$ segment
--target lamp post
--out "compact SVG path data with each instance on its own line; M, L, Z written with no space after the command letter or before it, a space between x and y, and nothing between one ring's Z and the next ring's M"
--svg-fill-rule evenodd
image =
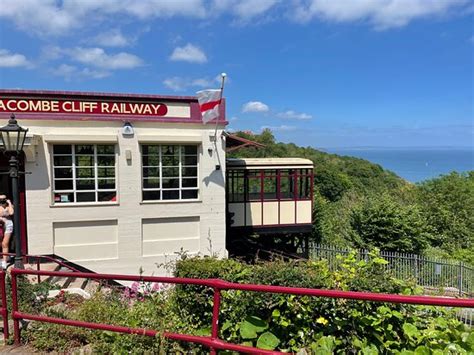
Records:
M10 155L9 166L10 166L9 173L12 183L13 204L14 208L13 223L14 226L13 231L15 243L15 268L23 268L21 243L20 224L19 190L19 166L18 155L21 154L28 130L18 125L14 114L12 114L7 125L1 128L0 129L0 144L6 154Z

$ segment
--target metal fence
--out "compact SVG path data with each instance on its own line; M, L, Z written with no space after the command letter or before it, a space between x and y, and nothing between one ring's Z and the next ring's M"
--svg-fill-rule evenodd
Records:
M474 267L458 261L449 260L434 258L429 258L421 255L386 251L381 251L379 255L389 262L385 267L392 273L394 277L404 280L414 280L419 286L423 286L427 289L432 288L435 293L438 289L443 289L443 293L474 297ZM342 261L336 256L349 254L354 249L318 244L311 244L309 248L309 255L310 259L327 259L330 270L336 270ZM367 259L369 252L368 250L357 250L357 256L361 259Z
M474 309L474 299L461 299L427 296L410 296L390 294L333 290L314 289L293 287L233 283L218 279L198 279L133 275L99 274L91 273L30 270L11 268L11 277L12 307L11 316L13 320L14 340L17 345L21 344L20 327L20 320L26 320L58 324L83 328L102 330L120 333L140 335L154 337L159 334L168 339L200 344L209 348L211 354L217 354L217 350L228 350L241 353L258 354L285 354L282 352L259 349L253 347L230 343L219 338L219 326L223 320L220 314L221 292L231 290L319 297L337 298L368 301L451 307L462 309ZM197 285L212 288L214 292L212 307L211 336L203 336L166 332L159 333L156 329L133 328L108 324L88 322L26 313L19 308L17 279L19 275L30 275L54 277L68 277L72 275L78 278L101 280L115 280L145 282L153 282L188 285ZM0 288L6 290L5 279L0 277ZM5 273L0 270L0 276ZM6 315L3 315L5 321Z

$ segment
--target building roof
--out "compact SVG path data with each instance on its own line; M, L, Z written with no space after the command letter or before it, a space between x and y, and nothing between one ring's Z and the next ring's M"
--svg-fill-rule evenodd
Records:
M252 168L270 169L279 168L312 168L314 164L311 160L302 158L230 158L226 159L227 167L232 168L241 168L239 169Z
M245 138L232 134L225 132L226 140L226 152L230 152L246 147L250 147L250 146L258 148L264 147L265 145Z

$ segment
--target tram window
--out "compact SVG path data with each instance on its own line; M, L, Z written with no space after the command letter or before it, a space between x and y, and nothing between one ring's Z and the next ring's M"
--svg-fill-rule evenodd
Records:
M310 192L311 186L310 175L301 175L299 176L298 177L298 198L301 199L309 199L311 195Z
M243 171L234 171L230 170L228 174L228 184L227 182L228 190L228 196L229 202L243 202L245 199L245 189L244 191L245 186L244 173Z
M263 199L266 200L272 200L277 199L277 180L276 176L264 176L264 181L263 185L264 189L264 194Z
M261 200L261 180L260 176L256 177L249 177L248 180L248 200L251 201Z
M280 178L280 199L294 199L294 176L288 175L287 176L283 175Z

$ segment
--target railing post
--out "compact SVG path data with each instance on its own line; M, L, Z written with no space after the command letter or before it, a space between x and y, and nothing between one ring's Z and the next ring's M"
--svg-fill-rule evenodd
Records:
M18 293L17 280L17 276L15 272L15 268L12 268L11 273L11 278L12 300L12 316L14 328L14 342L16 345L20 345L21 340L20 339L20 333L19 320L16 316L16 312L18 312L18 298L17 291Z
M221 296L221 292L219 288L220 287L214 287L213 309L212 322L211 335L211 339L214 340L218 339L219 325L219 316L220 310ZM217 353L216 352L215 348L211 347L210 352L211 355L215 355Z
M461 260L459 263L459 296L462 296L463 294L463 264Z
M0 272L0 282L1 294L2 310L1 314L3 319L3 325L4 341L6 341L9 337L8 316L8 309L7 307L8 305L6 293L6 278L5 273L2 269Z

